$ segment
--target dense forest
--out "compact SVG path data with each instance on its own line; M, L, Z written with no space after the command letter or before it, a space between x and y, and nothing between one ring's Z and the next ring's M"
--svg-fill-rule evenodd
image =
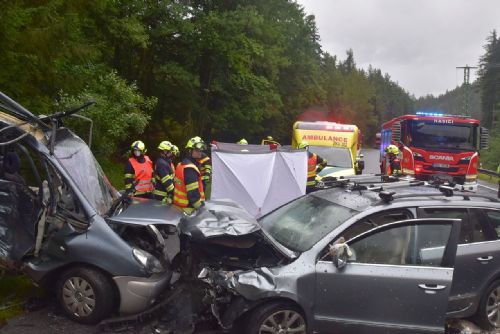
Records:
M464 106L465 104L465 97L468 93L468 113L472 118L479 119L481 118L481 111L480 92L478 82L476 81L469 86L463 85L456 87L456 88L438 96L428 95L419 98L415 100L415 110L438 110L448 114L459 115L465 114Z
M128 0L115 1L99 0L43 0L3 1L0 17L0 90L19 101L34 113L47 114L73 106L92 98L98 102L84 114L93 118L95 125L94 149L99 157L117 156L126 151L131 140L141 137L150 147L165 139L181 145L189 136L200 135L206 140L235 141L242 137L255 143L268 134L285 143L290 143L291 127L297 115L312 107L329 111L334 118L359 125L368 137L372 137L382 120L413 110L413 104L409 94L379 69L362 70L357 67L352 49L341 59L322 50L314 17L306 14L301 6L292 1L246 0L166 0L162 1Z
M421 99L417 101L386 74L375 68L362 69L356 66L353 50L334 50L340 57L322 50L314 16L306 14L303 8L293 0L72 0L18 0L2 2L0 18L0 90L18 101L36 114L50 114L94 99L97 103L83 113L94 120L93 149L101 162L120 161L134 139L143 139L151 150L162 140L169 140L182 147L187 138L198 134L208 141L214 140L234 142L243 137L252 143L259 142L263 136L271 135L284 144L290 143L291 127L297 116L310 109L323 110L334 120L356 124L363 130L367 141L371 140L382 122L395 116L413 112L416 106L426 103ZM499 101L499 45L496 33L488 37L484 55L480 61L480 78L476 86L481 98L481 115L486 124L493 125L493 113ZM84 139L86 126L72 121L72 126L80 130Z
M487 42L484 46L485 52L479 62L478 80L481 97L481 115L482 125L490 129L490 148L482 153L481 157L485 167L496 170L500 162L500 95L500 39L497 35L497 31L492 31L487 38Z

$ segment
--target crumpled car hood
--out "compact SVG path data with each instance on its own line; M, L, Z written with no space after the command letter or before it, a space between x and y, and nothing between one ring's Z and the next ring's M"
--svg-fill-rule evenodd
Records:
M161 203L160 201L140 198L133 198L132 203L123 211L117 215L108 218L108 220L114 223L120 223L145 226L150 224L159 225L164 224L178 226L179 222L184 215L182 211L179 208L172 205L166 205Z
M234 236L247 235L255 232L261 230L260 224L243 208L231 200L214 200L206 202L206 205L198 211L196 215L190 216L186 216L181 209L175 206L162 204L161 202L154 200L138 198L134 198L133 201L124 211L117 215L109 218L110 222L138 225L148 225L152 224L156 225L167 224L177 227L181 233L188 235L194 238L206 238L222 236Z
M249 214L246 210L231 200L213 200L207 202L205 206L194 216L185 218L181 220L180 227L181 232L195 238L206 238L222 236L236 236L247 235L255 232L261 230L261 226L254 217Z

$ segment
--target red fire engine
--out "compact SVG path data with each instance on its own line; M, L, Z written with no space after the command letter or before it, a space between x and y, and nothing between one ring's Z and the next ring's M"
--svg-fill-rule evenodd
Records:
M435 112L417 112L416 115L406 115L395 118L383 124L381 133L380 160L381 174L387 174L387 166L385 150L387 146L393 144L399 147L402 173L423 180L441 180L463 185L463 189L470 190L477 190L477 171L479 160L479 150L488 147L488 130L480 126L480 121L464 116L447 115Z

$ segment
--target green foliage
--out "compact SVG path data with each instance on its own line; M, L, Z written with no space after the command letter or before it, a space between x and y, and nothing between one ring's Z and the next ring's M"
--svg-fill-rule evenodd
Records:
M152 110L156 102L156 98L144 98L138 91L137 87L133 84L129 85L113 71L96 78L88 83L86 88L79 94L75 96L69 96L62 91L57 105L62 111L82 104L86 101L92 100L97 101L95 105L89 108L81 114L92 119L94 124L92 143L93 149L97 156L108 156L117 150L118 143L127 139L132 140L131 134L142 133L149 119L147 113Z
M483 165L483 168L496 171L498 166L500 163L500 133L495 133L490 136L489 147L487 150L481 150L481 161Z
M449 114L460 115L464 115L464 100L466 92L465 90L468 89L469 99L469 112L471 116L476 119L481 119L481 103L480 99L479 86L477 82L475 82L468 87L463 85L436 97L430 95L417 99L415 103L415 110L439 110Z
M91 98L96 100L97 104L83 113L94 120L93 148L99 159L122 156L129 141L140 137L150 147L155 147L160 141L168 139L181 146L192 135L201 135L205 140L234 141L242 137L258 143L264 135L272 135L284 144L290 143L292 125L298 115L311 106L319 106L334 114L338 119L357 124L370 137L376 132L382 121L413 109L409 95L379 70L364 71L357 68L353 51L349 49L346 61L342 62L322 51L314 17L306 15L303 8L294 1L242 0L237 1L177 0L148 1L138 0L113 1L97 0L21 0L5 2L0 13L0 89L37 113L49 114L57 110L75 106ZM82 138L88 139L88 124L72 120L67 124L77 129Z
M42 292L34 287L30 279L25 276L20 276L4 274L0 274L0 327L4 321L14 316L22 313L23 309L23 302L29 297L34 297L41 296Z
M481 57L479 67L479 82L481 90L481 104L483 125L487 127L493 127L496 113L500 112L500 38L497 37L496 31L493 31L487 39L487 43L484 47L486 53ZM500 127L497 122L497 128Z
M110 182L117 190L124 189L124 164L121 162L115 162L112 158L108 157L98 157L98 161L105 174Z

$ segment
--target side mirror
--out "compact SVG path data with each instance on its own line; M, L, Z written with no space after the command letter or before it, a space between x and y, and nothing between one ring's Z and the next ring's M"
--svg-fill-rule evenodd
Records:
M365 166L365 162L363 160L359 160L358 159L357 164L359 170L363 170Z
M329 252L328 252L330 256L332 259L333 264L339 269L343 267L347 264L348 258L352 256L352 252L349 247L346 243L340 243L338 244L330 245Z

